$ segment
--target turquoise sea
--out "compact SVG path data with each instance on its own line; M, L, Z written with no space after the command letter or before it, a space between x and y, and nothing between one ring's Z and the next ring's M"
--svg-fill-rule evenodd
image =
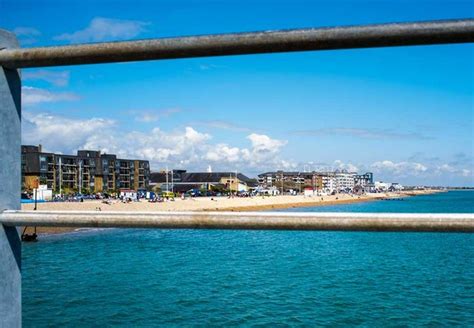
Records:
M474 326L474 234L329 232L150 230L129 230L111 229L86 231L44 237L37 243L23 244L23 323L25 327L69 327L112 326L135 327L164 326L357 326L373 327L426 326ZM380 201L334 206L297 209L303 211L422 212L474 213L474 191L452 191L447 193L406 198L402 201Z

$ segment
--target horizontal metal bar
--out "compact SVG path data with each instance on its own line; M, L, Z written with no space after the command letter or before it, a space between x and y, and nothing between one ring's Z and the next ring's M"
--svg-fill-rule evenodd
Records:
M17 68L89 64L134 61L232 55L339 49L440 44L474 42L474 19L464 19L460 20L449 20L340 27L269 31L245 33L225 34L144 40L123 42L114 42L52 47L13 49L6 49L0 52L0 67Z
M408 232L412 231L423 232L474 232L474 214L444 214L394 213L343 213L277 212L119 212L75 211L4 211L0 216L0 222L7 226L35 226L58 227L150 228L171 229L212 229L277 230L322 230L345 231L397 231Z

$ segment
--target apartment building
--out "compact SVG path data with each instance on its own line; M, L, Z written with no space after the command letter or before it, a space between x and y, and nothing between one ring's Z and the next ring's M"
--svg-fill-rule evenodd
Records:
M285 171L275 171L273 172L268 172L259 174L257 178L258 184L266 188L274 186L279 187L283 181L283 184L287 182L295 184L296 186L307 187L311 187L315 189L322 189L322 177L319 173L315 172L307 172Z
M322 172L318 174L321 176L322 186L321 190L325 193L331 193L336 190L337 186L336 177L334 172Z
M336 182L336 190L337 192L346 191L352 191L355 185L355 178L357 174L357 173L353 172L349 172L346 170L337 170L333 173L335 174Z
M347 192L354 191L356 186L360 189L368 191L373 185L373 174L369 172L360 175L354 172L349 172L346 170L335 170L337 171L325 172L318 172L314 171L310 172L296 172L276 171L259 174L257 180L259 185L266 188L273 187L279 188L284 184L288 182L292 183L297 186L301 186L307 188L320 191L324 193L343 192Z
M354 179L354 181L355 185L360 187L365 190L370 188L374 187L373 173L369 172L368 172L364 174L357 174Z
M259 184L266 187L270 187L279 185L283 182L292 182L296 184L304 184L304 179L303 175L302 177L299 172L276 171L274 172L268 172L259 174L257 180Z
M22 181L23 189L32 190L37 181L41 184L45 184L56 192L111 192L123 189L145 190L149 187L150 167L148 161L127 159L119 159L115 154L103 154L99 151L87 150L79 150L76 155L66 155L43 152L41 146L28 146L22 146Z

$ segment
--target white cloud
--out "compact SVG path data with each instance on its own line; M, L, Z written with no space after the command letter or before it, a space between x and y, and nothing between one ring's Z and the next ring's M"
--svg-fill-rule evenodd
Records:
M63 101L73 101L81 99L77 94L70 92L54 92L44 89L27 86L22 86L22 105L32 105L42 103L56 102Z
M279 152L281 148L287 144L287 141L278 140L276 139L272 139L266 135L253 133L246 137L251 141L253 150L253 154L259 156L264 157L270 154L274 154Z
M260 169L267 169L267 170L282 169L287 170L296 168L296 163L292 161L284 160L280 158L281 149L287 144L287 141L273 139L266 135L252 133L246 137L251 143L250 148L243 148L231 147L225 144L219 144L209 150L206 159L217 162L221 162L223 161L238 167L257 170Z
M143 113L138 116L135 117L135 120L139 122L150 123L150 122L154 122L158 120L158 115L153 113Z
M243 164L255 168L264 168L273 170L276 169L282 169L287 170L296 168L296 163L292 161L284 160L280 158L280 154L283 147L287 144L286 140L273 139L267 135L253 133L247 136L247 138L251 143L251 148L245 151L248 157Z
M140 158L150 160L153 169L159 169L165 166L195 170L203 169L210 164L217 170L238 170L254 174L260 173L266 170L295 170L299 166L293 161L281 158L281 151L288 141L275 139L267 135L253 133L245 137L248 147L238 147L224 143L214 142L211 135L201 132L190 126L170 131L165 131L157 127L145 132L133 131L127 132L119 131L115 121L101 118L76 119L45 113L32 113L24 110L22 122L22 143L27 144L42 144L49 152L74 153L78 149L97 149L107 153L113 153L123 158ZM337 168L355 172L373 171L377 180L401 182L407 184L445 184L472 185L474 181L474 173L470 166L447 164L428 164L412 161L403 161L397 162L388 160L378 161L369 165L357 164L335 160L332 165L311 163L311 169L324 170Z
M461 175L464 177L470 177L472 178L474 174L473 173L471 170L466 169L462 169L461 171Z
M474 174L471 167L459 166L443 163L426 163L405 161L395 162L388 160L374 162L370 168L374 173L377 180L390 181L404 181L405 184L418 184L447 185L472 186L474 182Z
M457 169L452 166L448 164L445 164L438 166L438 170L442 172L444 172L453 173L457 171Z
M25 36L36 36L41 35L41 31L40 33L37 29L29 27L16 27L13 31L18 37Z
M147 159L157 166L166 163L183 164L197 161L201 158L201 154L205 151L207 143L211 136L197 131L191 127L186 127L183 132L178 130L170 132L166 132L156 127L147 133L135 131L124 133L119 136L103 131L90 136L84 143L83 148L100 149L106 152L115 153L121 156L128 156Z
M201 126L203 126L215 129L229 130L233 131L242 132L250 132L250 129L246 127L238 125L232 122L219 120L211 120L207 121L201 121L193 122L193 124Z
M359 168L353 164L351 163L345 163L340 160L335 160L333 166L337 169L343 170L347 170L349 172L358 172L359 170Z
M331 163L321 162L311 162L313 161L298 163L298 167L304 171L314 171L329 172L337 170L345 170L349 172L363 172L367 168L363 165L356 165L350 162L345 162L338 159Z
M67 153L82 146L86 140L96 133L105 129L109 129L115 125L115 121L98 118L84 119L73 119L60 116L43 113L33 114L28 112L24 112L22 118L22 143L27 144L43 144L51 151Z
M151 24L147 22L130 20L113 19L100 17L95 17L86 28L70 33L65 33L55 37L54 40L67 41L72 43L105 41L129 39L133 38L146 31L146 26Z
M285 160L281 159L275 162L277 169L282 170L293 170L297 168L298 166L299 165L295 162L290 160Z
M206 153L205 158L210 161L217 162L222 161L230 163L234 163L239 161L245 158L248 158L248 152L246 149L242 150L237 147L231 147L225 144L218 144L212 148Z
M253 170L257 172L262 169L289 169L297 166L292 162L279 159L280 152L286 141L273 139L266 135L250 134L247 138L250 142L250 148L241 148L222 143L213 143L211 135L200 132L190 126L181 129L170 131L164 131L157 127L145 132L134 131L117 133L115 121L98 118L86 119L73 119L45 113L33 114L25 112L23 119L23 142L29 144L36 144L41 143L51 151L67 153L73 153L78 149L98 149L107 153L114 153L121 157L142 158L150 161L155 170L167 165L172 167L203 168L210 164L219 169L240 169Z
M17 27L12 31L15 33L19 40L21 44L26 45L31 44L37 42L37 37L41 35L41 32L34 28L28 27Z
M389 129L365 128L339 127L334 128L321 128L317 129L301 130L291 132L296 135L305 136L319 136L323 137L328 136L342 136L354 138L354 137L368 139L414 139L425 140L434 139L430 136L427 136L418 132L393 130Z
M70 71L56 71L41 69L33 71L26 71L22 73L23 80L40 80L45 81L52 84L56 86L63 87L68 85L70 76Z
M435 170L436 174L442 175L443 174L448 174L460 176L465 177L471 177L473 176L473 172L471 170L463 168L459 168L448 164L444 164L437 166Z
M134 116L136 121L141 122L148 123L155 122L161 119L166 118L174 114L181 112L181 109L177 108L169 108L171 109L159 110L145 110L135 111L135 110L128 112Z
M371 167L376 173L387 174L387 173L396 177L417 176L428 171L428 167L420 163L414 162L394 162L387 160L382 161L378 161L373 163Z
M266 135L252 133L246 137L251 143L251 148L243 148L233 147L223 143L209 147L204 157L207 161L222 163L226 163L242 167L253 168L288 169L297 166L293 162L281 160L279 157L282 147L286 145L288 141L273 139Z

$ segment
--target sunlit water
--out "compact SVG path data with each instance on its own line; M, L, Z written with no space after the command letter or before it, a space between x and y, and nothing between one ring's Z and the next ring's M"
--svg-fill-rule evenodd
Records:
M216 326L312 326L316 325L363 326L474 326L474 235L469 234L252 231L132 230L112 229L42 237L39 243L23 244L23 322L26 327L61 326ZM385 201L299 209L303 211L454 212L474 212L474 192L463 191L407 198L403 201Z

